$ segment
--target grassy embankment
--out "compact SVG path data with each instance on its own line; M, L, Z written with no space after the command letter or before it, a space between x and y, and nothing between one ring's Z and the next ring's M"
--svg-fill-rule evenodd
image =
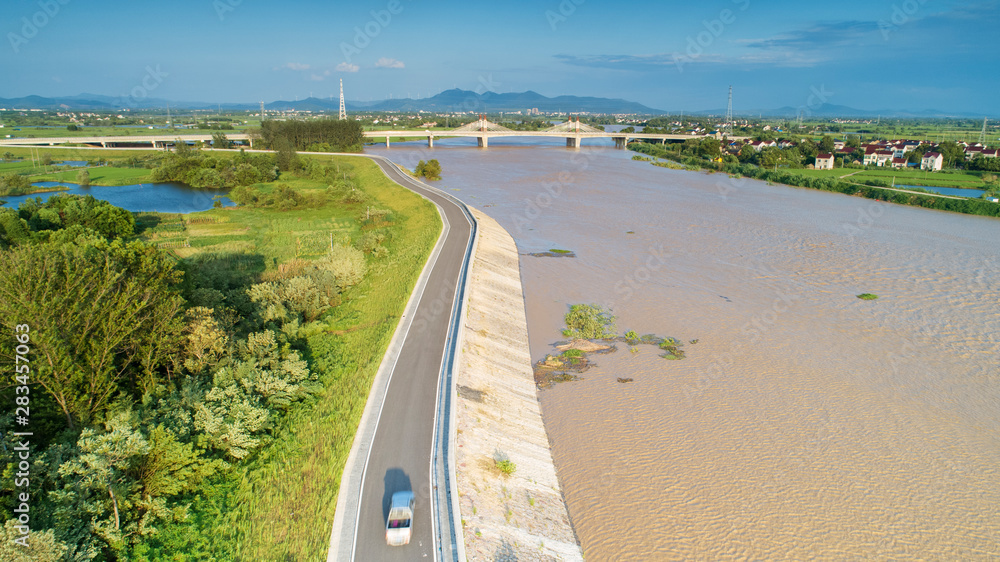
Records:
M834 175L816 177L800 173L803 169L780 168L776 170L762 168L752 164L716 163L697 157L679 155L657 145L642 143L631 143L628 149L665 160L649 162L653 165L676 169L697 170L702 169L710 172L724 172L735 178L746 177L767 182L834 192L900 204L961 213L995 217L1000 216L1000 205L982 199L935 196L934 194L912 193L888 188L890 178L883 176L864 180L878 185L868 185L852 175L842 179Z
M373 199L365 204L331 203L319 208L282 212L271 209L217 209L186 215L162 215L160 223L146 232L146 238L184 258L208 251L231 256L262 255L268 271L263 276L297 260L322 256L331 241L356 239L361 232L357 218L367 205L392 210L394 219L386 257L369 259L369 272L361 283L345 292L343 302L323 317L327 327L308 336L309 365L319 376L325 389L309 403L292 411L274 432L277 439L194 501L191 520L167 531L166 544L187 543L194 561L200 555L228 553L238 559L285 560L324 560L339 489L340 479L375 373L418 276L443 226L431 203L389 181L373 162L361 158L338 157L328 159L353 168L355 180ZM326 188L311 180L278 181L302 192Z

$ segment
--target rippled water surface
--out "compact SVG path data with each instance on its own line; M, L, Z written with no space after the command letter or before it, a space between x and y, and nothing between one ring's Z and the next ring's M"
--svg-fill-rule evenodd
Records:
M583 381L560 384L540 394L546 427L573 522L588 559L911 559L962 560L1000 558L1000 221L876 202L835 194L654 167L610 147L571 149L491 139L489 150L439 144L432 152L412 144L372 149L412 168L419 159L438 158L445 178L435 184L495 217L514 237L522 253L558 248L575 251L577 258L521 257L532 357L550 352L568 304L590 301L614 307L618 329L676 337L685 342L686 359L666 362L649 346L595 358L599 366L585 373ZM872 302L855 298L866 291L880 296Z

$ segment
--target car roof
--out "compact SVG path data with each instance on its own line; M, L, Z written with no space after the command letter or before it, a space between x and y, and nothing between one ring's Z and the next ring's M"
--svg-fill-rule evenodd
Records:
M413 491L402 491L400 492L396 492L392 495L391 504L391 508L404 507L409 507L409 503L413 500L414 496Z

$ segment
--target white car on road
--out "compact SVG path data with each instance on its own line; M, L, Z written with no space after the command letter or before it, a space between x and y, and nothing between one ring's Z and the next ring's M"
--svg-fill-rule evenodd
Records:
M412 491L402 491L392 494L390 508L386 525L386 543L391 546L398 546L408 544L411 537L414 501L414 495Z

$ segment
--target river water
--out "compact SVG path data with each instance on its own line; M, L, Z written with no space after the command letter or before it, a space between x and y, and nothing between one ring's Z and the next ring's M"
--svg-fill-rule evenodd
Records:
M555 145L490 139L490 149L470 148L467 141L438 141L434 151L413 144L368 148L412 168L419 159L438 158L445 178L434 184L492 215L513 235L519 247L532 358L551 352L569 303L593 302L613 307L619 333L630 329L684 340L687 358L666 362L650 345L595 357L598 365L577 382L562 383L540 393L544 420L574 526L589 560L732 559L987 559L1000 557L1000 251L1000 221L870 201L831 193L655 167L605 145L573 150ZM573 250L576 258L547 258L522 255L554 248ZM856 298L864 292L880 295L876 301Z

